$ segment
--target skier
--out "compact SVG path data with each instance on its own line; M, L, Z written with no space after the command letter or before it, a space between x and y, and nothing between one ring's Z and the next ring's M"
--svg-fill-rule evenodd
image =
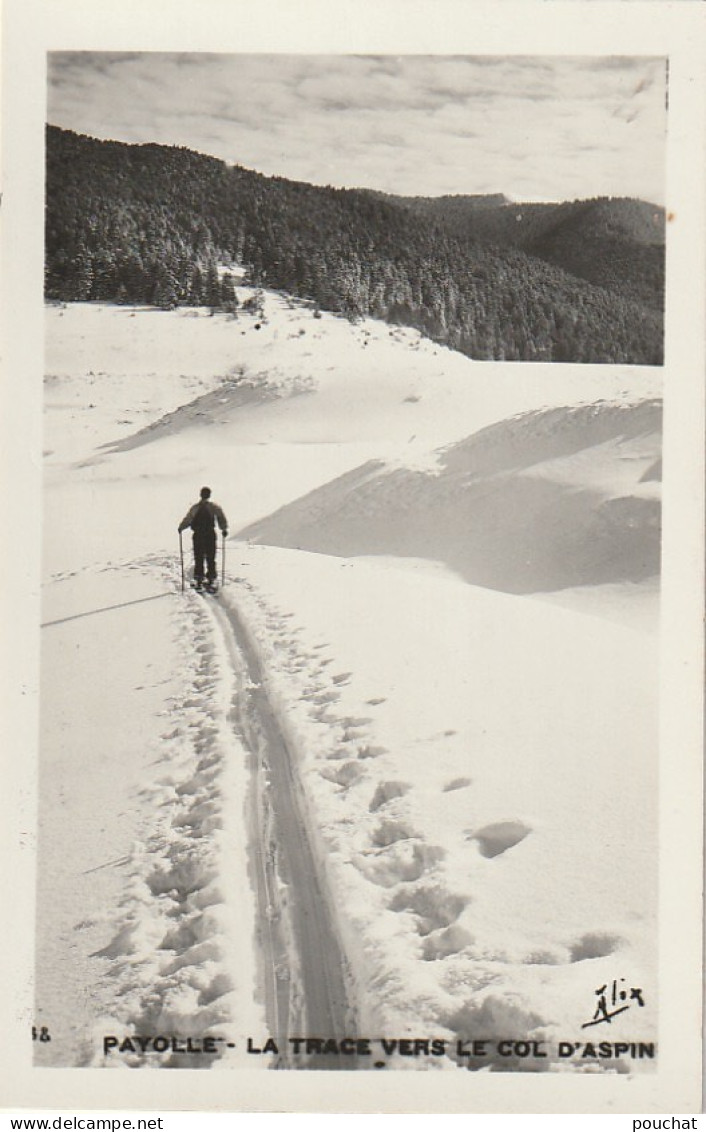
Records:
M207 569L205 589L214 593L217 574L216 563L216 542L215 523L217 522L225 540L228 534L226 517L221 507L210 499L211 491L210 487L203 487L200 492L200 500L190 508L178 528L179 533L188 528L193 530L194 582L196 590L202 590L204 581L204 561Z

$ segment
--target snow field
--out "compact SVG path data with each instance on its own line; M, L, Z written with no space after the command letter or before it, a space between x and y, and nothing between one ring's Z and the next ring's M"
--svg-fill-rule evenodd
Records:
M43 591L39 779L40 783L37 888L38 908L36 1009L50 1027L52 1043L37 1047L37 1056L61 1064L83 1063L90 1055L89 1027L101 1000L95 988L106 962L96 955L110 937L105 913L118 904L142 815L135 787L150 774L150 744L159 738L159 714L167 705L166 681L178 660L170 631L169 600L159 579L146 578L143 565L134 562L119 575L111 569L80 570L53 576ZM139 647L143 633L146 640L162 640L160 651ZM110 663L120 656L126 663Z
M600 984L624 977L645 990L646 1005L612 1024L610 1037L655 1040L656 790L654 580L580 585L537 597L513 596L466 584L444 564L424 519L412 549L337 545L338 483L372 460L388 495L373 483L361 531L383 531L420 470L440 479L456 442L458 529L482 536L484 524L467 525L465 440L487 425L538 409L604 402L597 414L659 395L655 371L475 364L408 331L368 322L355 325L266 294L264 319L75 305L47 310L45 593L51 621L172 591L172 597L102 614L87 663L66 665L94 621L72 620L45 630L55 644L45 645L44 809L51 834L42 858L41 942L47 1002L59 1012L62 986L71 988L64 1013L99 989L92 1033L69 1031L64 1063L86 1062L99 1034L166 1026L184 1035L218 1031L237 1045L217 1062L237 1064L244 1034L263 1031L262 986L253 947L256 914L243 808L250 783L247 754L232 712L246 678L203 598L179 594L177 523L203 482L211 484L234 533L262 519L281 538L278 511L321 489L330 506L317 512L328 555L229 539L223 605L232 605L259 650L268 696L297 760L312 842L348 962L360 1035L580 1038ZM597 504L643 493L652 506L655 429L572 452L553 451L514 478L547 484L567 504L588 485ZM77 861L65 854L67 821L88 831ZM505 476L496 510L513 500L513 471ZM108 852L98 854L91 822L98 816ZM100 765L91 761L98 734L106 745ZM560 441L566 423L561 410L552 417ZM76 886L81 868L94 879Z
M188 308L169 312L91 304L48 305L46 329L48 348L45 402L48 412L45 433L48 465L87 454L88 449L132 437L136 432L203 394L211 398L199 422L209 428L208 443L216 439L229 444L374 444L378 454L427 465L431 448L459 440L496 421L540 407L636 396L660 396L660 373L652 369L581 366L557 367L474 362L409 330L366 319L354 324L328 313L315 320L310 309L275 293L265 293L265 318L240 313L236 318ZM241 384L262 390L265 405L250 401L235 414L229 412L229 395ZM191 428L198 407L183 415ZM173 433L180 425L174 419L162 433ZM241 301L252 293L250 288L238 287Z
M106 824L121 826L123 840L127 835L125 814L111 812L111 786L126 773L131 818L128 850L119 862L123 884L111 887L113 912L108 899L96 923L104 944L87 958L97 985L95 1014L89 1031L80 1034L87 1064L111 1066L155 1064L155 1053L103 1053L103 1037L129 1038L138 1035L219 1036L219 1062L237 1061L239 1054L227 1048L230 1041L242 1052L244 1034L262 1026L262 1012L253 999L255 976L252 943L255 927L249 892L244 812L247 785L246 758L229 720L236 677L201 598L175 593L170 568L157 558L103 570L105 596L96 616L113 620L93 636L93 661L108 680L91 682L83 669L79 689L63 671L63 695L80 706L85 747L109 730L97 773L104 778L103 814ZM91 604L90 574L82 571L51 632L64 635L66 652L77 649L77 626L89 622L91 614L65 612ZM143 716L138 704L143 685L133 683L143 666L159 679L161 707ZM107 690L126 668L132 675L133 688L122 687L113 720L105 704L113 699ZM72 774L87 774L87 750L66 753L75 765ZM176 1067L194 1064L193 1056L173 1054L159 1058L160 1064ZM127 744L141 752L141 775L122 757ZM129 598L137 574L143 597ZM56 719L46 718L50 749ZM53 591L65 578L47 587L46 604L52 603ZM191 601L190 617L184 618L183 602ZM116 657L127 646L130 658Z
M241 578L228 593L255 632L271 696L298 756L321 858L356 985L360 1032L473 1036L560 1036L578 1029L577 1003L591 1010L594 990L616 965L649 983L654 960L650 945L656 907L651 861L655 852L655 815L643 796L653 796L655 727L650 692L656 677L640 633L538 603L463 586L458 580L269 548L241 549ZM551 717L533 710L533 704L552 702L552 685L560 679L570 694L553 705ZM631 1018L630 1034L650 1034L655 1014ZM497 626L510 623L517 629L513 651ZM577 836L578 813L585 815L585 833ZM538 665L536 640L544 649Z

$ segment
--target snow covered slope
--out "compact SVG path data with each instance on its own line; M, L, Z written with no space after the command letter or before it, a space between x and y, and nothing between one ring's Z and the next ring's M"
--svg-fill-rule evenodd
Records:
M643 400L637 403L604 403L531 412L486 428L438 453L438 466L425 470L368 463L240 532L252 541L342 555L395 555L439 560L470 582L512 592L550 591L574 586L641 581L660 572L660 486L653 470L659 459L661 440L661 403Z
M231 615L260 661L264 695L293 761L317 875L346 958L357 1033L387 1036L581 1041L603 982L642 990L644 1000L611 1025L609 1039L656 1041L655 892L656 727L654 722L659 385L654 371L476 364L405 331L369 322L355 325L266 294L264 315L215 316L82 305L47 309L47 344L42 789L46 818L40 843L40 884L57 897L40 901L41 1009L86 1017L61 1050L47 1046L38 1056L72 1064L101 1057L95 1034L215 1032L236 1047L219 1053L237 1065L247 1036L267 1026L261 914L244 845L252 830L252 757L239 713L251 679L226 630ZM210 483L234 530L247 530L261 545L230 537L220 615L181 587L176 526L203 483ZM498 1067L540 1069L556 1062L496 1054ZM429 1060L389 1056L390 1067L420 1066ZM640 1068L629 1054L606 1067ZM81 850L66 856L68 829ZM131 718L123 734L118 707ZM567 1059L573 1069L598 1063Z

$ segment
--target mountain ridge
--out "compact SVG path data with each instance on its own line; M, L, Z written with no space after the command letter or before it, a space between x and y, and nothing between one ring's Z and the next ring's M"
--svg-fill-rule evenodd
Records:
M539 250L496 238L499 223L487 219L515 205L467 206L484 232L455 231L444 216L419 214L419 210L368 190L326 188L264 175L181 147L103 141L47 126L46 291L48 299L144 302L169 308L183 303L235 309L233 287L218 266L244 264L253 283L278 289L350 318L369 316L415 327L427 336L477 359L662 364L661 287L659 272L641 258L636 242L608 240L598 247L588 237L564 239L562 246ZM576 202L571 207L579 215L587 202Z

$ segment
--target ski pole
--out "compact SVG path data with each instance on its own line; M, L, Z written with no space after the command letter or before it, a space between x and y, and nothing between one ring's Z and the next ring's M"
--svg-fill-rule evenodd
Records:
M180 529L179 534L180 560L181 570L181 592L183 593L185 589L184 564L182 533Z
M222 588L225 583L225 555L226 541L225 534L223 534L222 545L222 560L221 583Z

